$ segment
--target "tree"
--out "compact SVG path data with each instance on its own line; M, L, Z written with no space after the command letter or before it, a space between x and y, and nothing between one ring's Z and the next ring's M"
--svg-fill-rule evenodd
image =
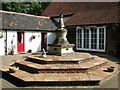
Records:
M33 2L3 2L2 5L2 10L10 11L22 13L25 13L37 15L41 15L41 14L49 4L51 2L41 2L35 1Z
M41 2L42 10L44 11L46 8L50 3L51 2Z

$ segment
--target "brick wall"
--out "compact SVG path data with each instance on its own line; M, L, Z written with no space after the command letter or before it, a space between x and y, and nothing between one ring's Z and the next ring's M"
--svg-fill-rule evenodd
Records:
M114 28L108 27L107 26L107 31L106 40L107 38L106 43L106 53L114 55L118 55L119 54L120 56L120 28L116 27L118 28L112 27Z

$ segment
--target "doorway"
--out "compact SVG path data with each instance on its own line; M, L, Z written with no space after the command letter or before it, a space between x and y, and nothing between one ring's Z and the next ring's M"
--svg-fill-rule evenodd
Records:
M17 49L18 53L23 53L24 51L24 32L17 32Z
M41 33L41 50L43 50L43 47L46 51L47 49L47 33Z

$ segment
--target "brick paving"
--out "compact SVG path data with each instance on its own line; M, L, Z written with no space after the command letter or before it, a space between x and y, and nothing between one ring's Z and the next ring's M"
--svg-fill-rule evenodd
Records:
M15 62L17 63L31 67L38 69L85 69L90 68L96 65L102 64L103 63L107 61L101 60L102 61L98 60L93 60L95 61L86 62L88 63L74 64L39 64L31 62L25 61L19 61Z
M34 59L32 58L45 61L53 61L51 62L58 61L73 61L84 60L84 59L92 57L90 54L85 54L81 53L81 54L76 52L73 54L69 54L66 56L64 56L60 57L62 56L51 55L47 55L47 57L45 58L41 58L41 55L31 55L33 56L29 55L28 58L30 58Z
M30 71L26 70L31 68L32 71L34 68L34 71L42 73L40 72L52 72L53 73L58 72L62 73L61 72L65 73L66 72L71 73L75 72L73 73L77 72L75 73L80 72L86 72L89 68L89 70L94 68L95 67L96 69L97 64L99 66L103 64L107 63L107 60L101 59L95 59L83 62L85 61L83 60L87 60L85 59L81 59L81 60L80 64L78 60L78 64L40 64L31 62L27 60L28 61L22 60L24 61L17 61L15 62L17 66L18 66L22 69L29 71L28 72ZM52 59L53 58L54 60L54 57L50 58ZM75 57L71 58L74 59L74 58ZM25 66L24 67L24 68L21 67ZM60 58L59 61L60 63ZM70 62L70 59L69 60Z
M1 68L8 65L8 67L11 63L12 64L17 60L22 60L28 55L30 54L15 54L17 55L12 55L0 56L1 60L0 58L1 65L0 63L0 68Z
M25 72L21 70L18 71L20 72L12 73L12 74L16 76L21 76L19 78L23 79L24 77L24 80L29 81L34 81L32 80L36 81L40 81L38 80L45 81L49 81L54 80L59 81L66 80L70 81L68 80L96 80L96 78L99 78L100 79L104 77L104 78L110 75L110 73L108 72L103 72L104 68L105 70L107 66L104 66L104 67L96 69L96 71L94 70L95 71L91 71L88 73L82 74L84 73L79 73L73 74L75 73L71 74L73 73L69 74L70 73L67 74L63 73L58 75L58 73L54 74L56 73L50 75L49 73L36 74L32 74L32 75L29 73ZM116 63L112 62L109 61L108 64L113 64L111 65L115 64L116 66L115 65L116 68L114 69L117 69L117 67ZM16 59L19 60L23 59L22 58L18 58L18 55ZM84 53L82 54L85 56L88 54ZM6 64L4 67L5 69ZM88 56L90 55L89 53ZM27 55L22 55L25 56ZM13 61L12 64L14 61L13 59Z

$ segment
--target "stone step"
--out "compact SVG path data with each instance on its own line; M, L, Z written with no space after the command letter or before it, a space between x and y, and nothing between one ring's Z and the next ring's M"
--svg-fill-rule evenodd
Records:
M71 86L78 86L82 85L87 86L85 85L89 86L88 85L90 86L95 85L100 85L103 81L107 80L111 77L113 77L116 72L117 72L118 68L117 64L115 67L116 67L114 72L108 73L110 72L104 72L103 70L107 69L106 68L106 66L100 67L102 68L98 68L95 70L91 71L87 73L41 73L35 74L31 73L21 70L19 70L14 73L10 73L8 68L10 67L8 66L7 66L3 68L0 70L2 73L2 77L10 78L8 80L15 82L13 83L18 83L19 85L26 86L32 86L30 85L37 86L68 86L66 85Z
M16 61L15 64L22 70L24 70L31 73L83 73L87 72L91 70L97 69L97 68L102 66L108 63L106 62L108 61L102 60L96 60L88 61L83 63L75 64L41 64L35 63L28 61L22 60L24 61Z
M56 56L52 55L54 56L49 56L45 58L42 58L38 55L32 55L27 57L27 61L30 61L35 63L46 64L74 64L83 63L87 61L94 60L94 57L83 57L81 58L77 57L79 58L75 57L70 58L72 57L64 57Z
M90 77L88 74L78 73L50 73L52 74L46 73L33 74L20 70L18 70L18 71L14 73L11 73L7 70L9 69L2 69L1 72L2 70L2 75L6 77L10 77L8 78L15 82L20 83L20 85L25 86L31 86L31 85L35 86L33 85L37 86L35 85L40 86L74 86L83 85L81 86L85 85L83 86L90 85L99 85L100 79L99 77L95 76Z
M78 86L82 85L83 86L88 85L86 86L90 85L89 86L95 85L99 85L115 75L118 70L118 64L112 62L107 60L107 61L103 59L95 59L91 61L90 62L80 63L79 64L80 67L90 67L93 69L90 69L91 71L84 73L55 73L57 72L51 73L31 73L20 69L13 73L9 71L9 67L11 66L6 65L1 69L0 70L2 73L2 78L4 78L4 77L13 82L20 85L21 86L32 86L30 85L37 86ZM113 66L111 65L115 66L115 68L113 72L110 72L106 71L106 70L108 66ZM25 61L27 65L27 63L33 64L34 67L34 64L39 65L37 66L42 65L50 65L48 64L38 64L31 62ZM25 64L19 64L22 65L26 64L24 62L24 61L16 61L17 64L17 62L20 63L18 62L23 63ZM31 67L26 69L28 69L29 72L31 69ZM62 64L65 65L72 65L70 64ZM101 65L105 65L104 66L100 67ZM107 63L107 65L104 64ZM27 66L26 67L30 66L29 65ZM56 64L51 64L54 65ZM92 65L94 64L95 66ZM46 67L41 67L44 68ZM100 68L95 68L98 67ZM84 64L86 63L86 65ZM48 70L48 67L47 68Z

